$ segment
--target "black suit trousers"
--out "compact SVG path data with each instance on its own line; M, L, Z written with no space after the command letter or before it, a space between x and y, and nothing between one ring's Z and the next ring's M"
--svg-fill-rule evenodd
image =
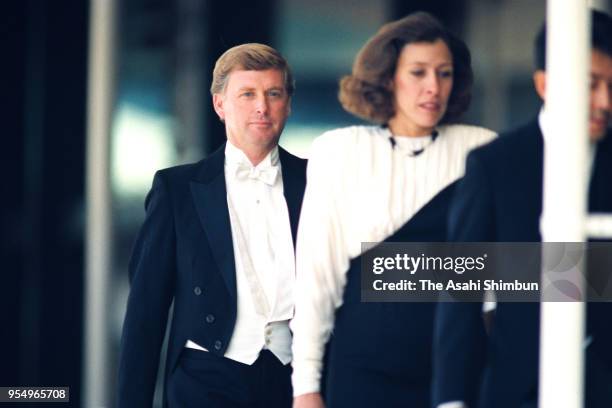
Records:
M292 403L291 370L290 364L284 366L269 350L262 350L257 360L251 365L245 364L207 352L185 348L181 353L177 367L169 377L167 387L168 408L290 408Z

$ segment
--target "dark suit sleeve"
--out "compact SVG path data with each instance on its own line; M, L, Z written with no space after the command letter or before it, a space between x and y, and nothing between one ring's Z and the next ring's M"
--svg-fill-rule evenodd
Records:
M486 350L486 336L482 314L482 302L463 303L457 302L441 302L437 307L434 338L434 368L433 391L434 407L443 402L456 401L464 401L471 407L476 405L477 397L483 369ZM491 194L485 170L478 158L473 153L468 156L465 176L458 184L449 214L449 240L457 242L478 242L489 241L493 239L492 223L493 211Z
M151 407L153 398L161 348L166 328L169 308L173 298L175 277L175 230L170 198L164 179L157 173L154 179L152 188L146 199L146 218L138 236L129 266L130 283L131 287L128 301L121 342L118 383L118 407Z

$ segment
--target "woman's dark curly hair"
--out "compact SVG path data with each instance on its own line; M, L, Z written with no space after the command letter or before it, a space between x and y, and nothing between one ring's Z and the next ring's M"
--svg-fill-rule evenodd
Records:
M452 55L453 63L453 86L446 111L440 123L455 122L467 109L471 100L473 77L470 52L464 42L447 30L436 18L425 12L415 12L399 20L385 24L364 46L356 56L351 75L343 77L340 82L339 100L346 111L366 120L385 125L395 114L393 91L390 87L401 51L406 44L418 42L434 42L439 39L447 45Z

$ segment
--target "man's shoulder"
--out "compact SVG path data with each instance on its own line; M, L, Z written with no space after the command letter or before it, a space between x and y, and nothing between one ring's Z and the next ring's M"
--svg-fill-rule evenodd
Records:
M205 159L203 159L197 162L178 165L173 166L162 169L156 172L156 176L161 178L169 182L181 180L188 180L192 178L197 174L198 170L202 166Z
M307 163L307 160L293 154L279 146L279 154L282 166L288 165L292 168L303 171L305 171Z
M223 171L224 159L225 158L223 145L206 157L196 162L177 165L162 169L157 171L156 176L162 178L163 180L171 183L191 181L205 181Z
M536 120L508 131L500 133L499 137L487 144L474 149L470 155L488 163L495 163L502 165L507 160L515 160L518 156L527 159L537 152L537 150L541 144L541 134Z

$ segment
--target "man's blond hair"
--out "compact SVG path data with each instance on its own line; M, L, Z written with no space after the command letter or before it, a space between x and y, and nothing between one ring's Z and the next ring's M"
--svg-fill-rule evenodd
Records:
M278 51L271 47L263 44L255 43L247 43L230 48L224 53L219 58L216 62L213 73L213 78L210 90L211 94L219 94L224 92L231 72L235 70L254 70L258 71L270 69L277 69L283 73L286 92L290 97L294 91L294 85L292 73L287 62L284 58Z

